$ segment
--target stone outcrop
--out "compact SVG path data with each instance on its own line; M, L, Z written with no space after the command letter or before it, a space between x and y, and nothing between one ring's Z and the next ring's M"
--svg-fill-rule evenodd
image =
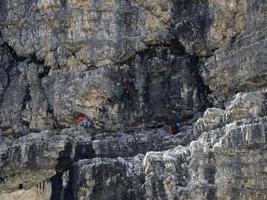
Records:
M148 152L144 160L145 173L146 179L145 183L147 194L147 199L266 199L267 196L266 191L267 183L265 166L266 164L266 127L266 98L259 91L254 93L238 94L228 107L224 110L214 109L208 109L204 114L203 118L199 119L196 125L196 131L202 130L202 133L198 139L192 142L187 146L178 146L173 149L161 152Z
M1 0L0 6L0 199L72 200L85 199L103 200L158 199L164 200L179 199L195 199L222 200L226 199L259 200L267 199L267 157L266 153L267 129L267 82L266 51L267 3L263 0L100 0ZM95 124L95 130L74 127L75 112L87 114ZM172 137L167 134L167 130L173 118L177 118L181 126L178 133Z
M0 165L2 169L0 175L2 183L0 187L2 190L11 191L18 189L18 185L22 185L24 189L30 188L37 182L42 182L58 173L70 168L73 163L81 159L90 159L99 157L106 158L131 157L140 154L144 154L149 151L154 150L162 150L172 148L179 144L182 138L178 135L171 140L166 134L165 130L145 131L140 133L130 134L121 133L107 134L96 134L93 132L88 132L83 128L77 128L65 129L60 132L54 131L46 131L39 133L33 133L16 139L0 138L4 141L1 143L0 156L1 160Z

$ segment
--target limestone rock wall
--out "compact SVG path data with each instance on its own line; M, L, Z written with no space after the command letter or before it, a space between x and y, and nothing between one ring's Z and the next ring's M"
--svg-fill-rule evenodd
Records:
M2 72L3 76L13 77L8 85L3 84L1 90L4 96L1 100L1 126L11 132L25 132L29 130L41 130L50 128L55 124L65 127L73 125L73 112L84 112L96 121L100 126L109 129L117 129L140 126L158 127L167 122L172 111L181 113L181 118L189 118L200 110L204 109L208 103L206 98L208 91L199 76L199 58L192 54L202 51L208 51L206 47L205 34L195 38L187 38L191 33L178 25L180 18L190 18L191 14L208 8L208 2L193 1L189 4L185 2L159 1L36 1L2 1L1 6L1 44L2 54L9 59L8 64L12 62L12 70L18 72L13 75ZM196 21L191 30L199 31L201 23ZM195 11L189 10L191 4L196 7ZM200 14L204 22L207 16ZM181 13L176 12L183 9Z
M218 105L228 100L236 93L242 91L246 91L257 90L261 88L266 88L266 50L267 46L266 39L266 8L267 4L263 1L243 1L236 1L241 3L242 6L246 5L245 13L236 11L236 17L237 19L241 17L243 26L242 31L229 31L234 36L227 39L220 48L215 51L212 56L205 60L204 64L201 68L201 73L205 83L207 84L212 91L212 96L215 96L214 103ZM237 26L242 22L232 22Z
M178 146L173 149L161 152L148 152L144 160L146 193L148 199L267 199L266 189L267 185L265 168L266 162L266 98L261 93L255 92L254 93L238 94L231 104L225 110L211 109L207 110L202 118L198 120L195 126L195 132L202 131L202 133L198 139L193 141L187 146Z
M38 199L67 200L90 199L99 200L152 199L169 200L173 199L244 200L267 200L266 153L267 72L266 61L266 51L267 4L265 0L107 0L0 0L0 199ZM74 114L81 111L91 118L96 126L96 130L87 130L80 127L74 127ZM176 136L168 136L166 130L175 114L182 126Z

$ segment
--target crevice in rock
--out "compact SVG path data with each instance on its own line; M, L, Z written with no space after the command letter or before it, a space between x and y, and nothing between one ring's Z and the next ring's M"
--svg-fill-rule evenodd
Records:
M56 167L55 168L57 172L60 172L65 170L69 168L72 162L71 156L72 150L72 144L73 143L69 142L65 145L65 149L59 153L58 163Z
M52 193L50 199L51 200L57 200L61 199L63 186L63 179L62 181L63 172L60 172L58 173L50 179L51 183Z
M75 178L73 166L69 169L68 173L68 177L69 179L66 186L65 186L63 191L64 199L65 200L74 200L74 190L73 192L74 184L74 178Z
M25 93L22 104L21 108L21 112L22 111L26 109L27 102L31 101L32 97L31 98L30 85L28 84L25 89Z
M80 143L76 145L75 149L75 153L74 158L73 157L74 162L78 161L82 159L91 159L95 157L95 152L91 144L92 143L88 143L84 142L86 143Z
M154 55L157 48L175 48L173 49L177 50L177 56L186 55L188 55L185 50L185 49L181 43L176 39L174 39L167 42L154 44L152 45L147 45L146 48L140 51L137 51L136 53L129 57L118 62L113 63L118 66L126 65L130 65L135 59L138 55L139 56L142 58L144 58L143 54L144 55L148 55L151 57Z
M34 63L38 65L44 65L45 61L43 60L38 59L36 56L36 54L32 54L28 57L30 57L30 59L28 63L29 64L30 63Z
M22 62L29 58L28 63L27 61L28 65L30 63L34 63L38 65L44 65L45 61L45 60L37 58L36 54L31 54L27 56L22 56L18 55L15 49L11 46L10 46L8 42L4 42L0 45L2 46L7 49L8 49L8 51L11 55L11 61L16 62L18 64L20 62ZM45 68L49 68L50 70L50 67L46 66L45 67Z
M47 66L43 66L43 71L38 74L38 77L40 80L47 76L49 73L51 68Z
M58 162L55 168L57 174L51 178L50 179L50 180L52 184L51 188L52 188L51 200L57 200L62 198L60 197L64 197L63 189L63 172L70 168L73 162L71 158L72 149L73 145L71 142L68 142L65 146L64 150L59 153Z
M6 53L7 54L2 56L8 56L9 58L9 62L6 67L5 64L6 63L1 63L0 67L2 68L3 77L4 75L6 80L5 80L2 78L0 83L2 87L3 88L1 93L0 94L0 108L3 102L4 98L4 96L6 91L10 86L13 80L18 76L20 72L16 69L15 69L19 64L19 63L24 61L28 58L24 56L20 56L16 53L15 49L10 46L7 42L3 42L1 45L1 46L4 50ZM31 55L30 54L30 59L28 62L28 63L32 63L31 62L39 65L43 65L44 63L44 61L40 60L37 59L35 55L35 54ZM44 67L44 71L38 75L40 76L38 77L42 78L48 74L50 69L49 67ZM24 103L22 106L23 109L24 105Z
M213 107L213 105L209 98L209 96L212 92L208 86L208 85L205 84L199 70L200 70L200 66L202 65L202 61L201 61L200 57L196 56L192 56L192 71L195 71L195 78L196 82L198 85L198 96L203 102L203 107L200 108L200 111L203 112L208 108L211 107Z
M0 38L1 39L3 38L1 30L0 31ZM2 6L0 1L0 3L0 10L1 8ZM2 41L0 40L0 42ZM0 44L1 46L1 43Z
M23 184L19 184L18 189L21 190L23 189Z
M0 107L1 109L3 102L4 104L6 92L10 90L10 86L12 86L12 82L19 78L20 70L19 72L18 67L21 63L25 65L35 64L38 69L37 74L33 74L37 79L36 83L29 82L25 80L26 84L25 89L21 88L25 91L24 93L24 97L21 98L20 111L24 111L28 103L32 100L31 92L31 86L35 84L39 85L38 90L44 95L41 95L47 103L48 105L47 113L52 115L53 120L54 119L53 110L52 106L49 103L47 95L45 94L45 90L42 85L42 79L49 75L51 67L44 65L45 61L41 59L38 59L36 55L32 54L27 56L19 56L15 50L15 49L10 46L7 42L1 44L2 51L2 55L5 62L0 64L0 82L2 89L0 92ZM20 122L25 128L29 128L30 124L29 120L23 120L20 115ZM32 110L29 112L33 112Z
M206 200L217 200L216 192L216 188L210 188L209 190L208 188L207 197L206 195Z
M8 44L7 42L3 42L2 46L7 49L8 49L8 52L13 56L11 56L13 61L17 62L21 62L27 59L26 58L25 56L19 56L13 47Z

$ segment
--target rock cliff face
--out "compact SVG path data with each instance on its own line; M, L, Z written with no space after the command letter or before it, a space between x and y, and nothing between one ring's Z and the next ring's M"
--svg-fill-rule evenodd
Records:
M68 200L85 199L100 200L151 199L168 200L172 199L243 200L267 200L267 38L267 2L263 0L81 0L1 0L0 6L0 199ZM89 116L94 122L96 129L86 129L74 126L74 117L76 112L81 112ZM166 130L175 116L182 125L176 135L168 137Z

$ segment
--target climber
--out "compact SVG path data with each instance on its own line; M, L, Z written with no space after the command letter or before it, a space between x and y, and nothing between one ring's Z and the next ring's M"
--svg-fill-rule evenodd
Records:
M83 114L79 114L76 118L75 123L77 126L81 126L85 128L94 128L94 125L93 124L87 115Z
M167 131L168 131L169 136L170 135L174 135L177 134L181 126L179 122L178 116L174 114L172 114L172 116L170 126Z

